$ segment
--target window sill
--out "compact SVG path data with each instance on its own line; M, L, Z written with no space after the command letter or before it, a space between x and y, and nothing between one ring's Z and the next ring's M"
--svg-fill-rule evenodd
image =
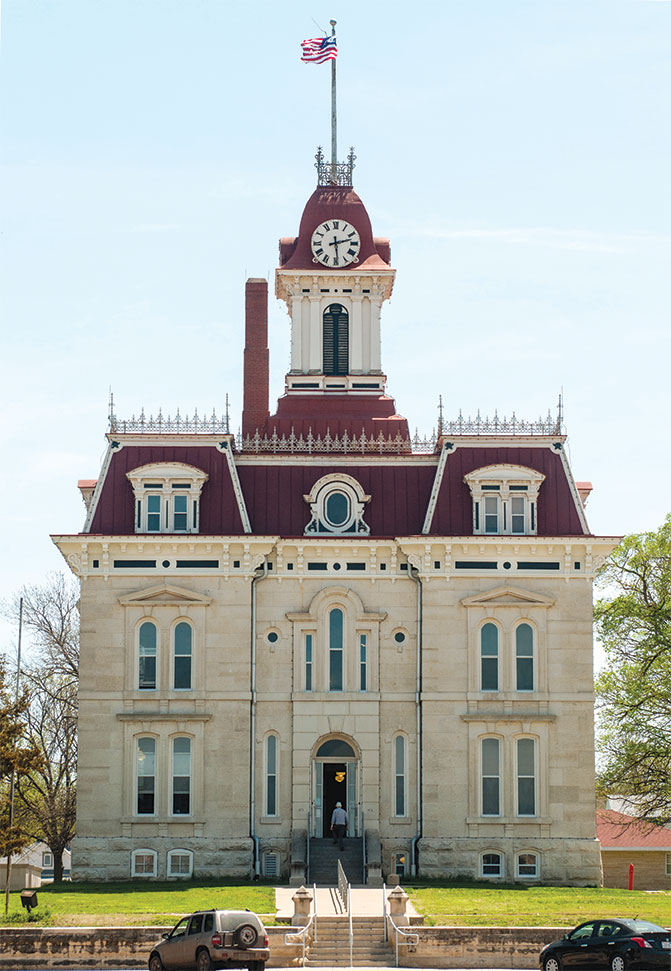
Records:
M392 816L394 817L389 817L389 825L407 825L412 823L413 821L412 817L405 816L401 817L397 816Z
M268 825L276 825L282 823L281 817L275 816L262 816L259 820L259 824Z

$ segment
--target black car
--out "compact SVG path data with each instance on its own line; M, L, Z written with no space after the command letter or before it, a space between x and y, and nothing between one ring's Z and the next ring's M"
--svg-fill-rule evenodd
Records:
M655 969L662 968L671 971L671 934L668 930L644 920L632 919L595 919L581 924L562 938L544 947L540 954L539 963L541 971L560 971L571 968L608 968L612 971L625 971L629 969Z

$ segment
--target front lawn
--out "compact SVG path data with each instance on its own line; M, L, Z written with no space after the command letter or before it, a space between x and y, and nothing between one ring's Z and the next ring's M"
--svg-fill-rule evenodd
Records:
M571 888L516 885L496 887L478 884L419 884L415 886L403 885L418 912L425 916L425 923L434 926L543 926L572 927L589 918L604 917L639 917L667 927L671 923L671 891L652 892L597 888Z
M65 883L58 885L47 885L38 889L38 909L32 916L38 918L37 923L46 923L55 926L85 926L174 925L180 917L199 909L248 909L269 917L264 919L270 924L275 913L274 891L272 886L255 884L226 886L218 882L207 883L202 881L162 882L133 880L133 882L105 883ZM10 921L16 924L26 912L22 910L19 893L11 893L10 898ZM0 925L7 923L3 901L0 917Z

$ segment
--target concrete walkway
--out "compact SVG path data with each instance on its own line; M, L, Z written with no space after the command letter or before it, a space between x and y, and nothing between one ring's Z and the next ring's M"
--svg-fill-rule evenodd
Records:
M383 888L353 887L351 891L352 916L383 916ZM319 916L337 916L341 914L340 900L333 887L318 887L316 891L317 912ZM293 887L275 887L275 904L278 918L292 918L294 910L293 898L297 888ZM405 910L408 916L417 916L417 912L409 899ZM387 886L386 890L387 896L393 888ZM308 890L313 893L313 888L309 886Z

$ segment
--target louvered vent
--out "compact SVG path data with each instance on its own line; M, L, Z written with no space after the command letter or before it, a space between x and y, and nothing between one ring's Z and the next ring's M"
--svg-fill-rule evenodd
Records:
M344 375L348 373L349 367L349 325L348 314L344 307L338 304L331 304L323 314L323 374Z
M269 877L277 877L279 873L279 857L277 853L268 853L264 854L263 867L264 876Z

